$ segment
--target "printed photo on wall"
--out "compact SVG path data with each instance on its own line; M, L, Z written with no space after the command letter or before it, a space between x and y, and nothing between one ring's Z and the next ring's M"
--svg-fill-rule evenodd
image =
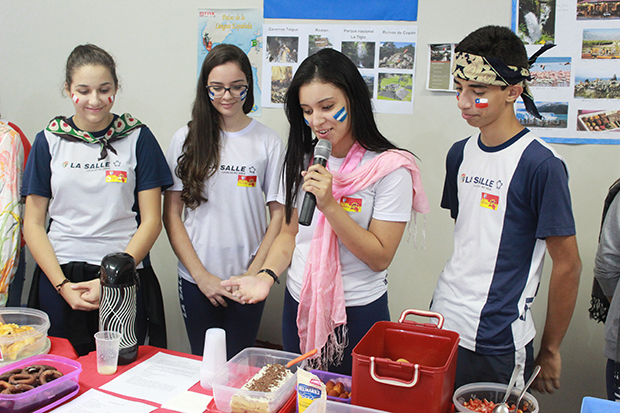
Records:
M581 58L584 59L616 59L620 58L620 29L583 29L583 36Z
M530 72L532 79L530 82L530 87L570 87L571 71L571 57L543 57L538 58L536 62L530 67Z
M518 29L517 34L521 37L525 44L544 44L547 42L554 42L555 38L555 28L556 0L518 0Z
M542 117L542 119L538 119L527 112L522 101L518 101L516 107L516 113L518 121L525 127L550 128L567 128L568 122L568 102L535 102L538 110Z

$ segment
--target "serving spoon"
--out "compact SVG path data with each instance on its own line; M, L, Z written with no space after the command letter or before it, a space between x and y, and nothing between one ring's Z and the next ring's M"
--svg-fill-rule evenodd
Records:
M506 391L504 398L501 403L498 404L493 408L492 413L509 413L510 411L509 407L506 403L510 395L518 377L521 371L522 367L519 363L514 368L508 385Z
M539 373L541 369L541 365L537 365L534 370L532 374L527 383L526 383L519 396L516 403L516 407L517 411L519 409L519 405L523 397L527 390L536 378Z

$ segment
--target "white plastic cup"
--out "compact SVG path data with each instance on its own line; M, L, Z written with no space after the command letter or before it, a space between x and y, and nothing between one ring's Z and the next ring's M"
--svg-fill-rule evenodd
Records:
M220 328L211 328L206 331L205 336L205 340L203 354L203 360L201 365L200 374L201 379L200 382L202 387L207 390L212 389L211 380L215 373L227 362L226 341L226 331Z
M96 343L97 367L97 372L102 375L110 375L116 373L117 369L119 350L120 341L122 334L115 331L99 331L94 335Z

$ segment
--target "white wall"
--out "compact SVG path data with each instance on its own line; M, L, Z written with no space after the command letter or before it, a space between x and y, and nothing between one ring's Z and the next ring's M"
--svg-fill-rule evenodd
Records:
M18 124L32 140L54 115L72 114L72 102L61 94L66 57L76 45L91 42L111 52L117 60L122 87L114 107L116 113L129 112L149 125L165 151L173 133L189 119L196 78L197 8L262 8L262 0L199 1L195 0L103 0L0 0L0 108L2 115ZM429 92L424 89L426 64L424 51L428 43L456 42L473 30L485 24L510 25L510 1L484 0L419 0L418 49L414 115L379 114L377 118L381 130L398 145L408 148L419 156L423 180L433 210L426 216L426 249L415 249L413 244L403 241L390 269L389 299L393 320L406 308L427 308L438 276L451 252L453 224L447 212L439 207L444 175L445 155L453 142L473 132L461 118L453 95ZM604 397L603 327L588 319L589 293L602 204L607 188L619 175L617 160L620 148L616 146L578 146L554 145L555 149L567 160L571 171L571 187L581 256L584 265L577 309L562 348L563 360L562 388L552 396L537 395L545 412L577 412L584 395ZM164 288L170 347L182 351L189 351L176 291L176 259L163 232L152 251L154 266ZM280 343L280 311L283 286L276 286L269 298L259 338ZM288 130L282 110L264 109L260 120L285 136ZM544 282L533 310L540 329L544 322L547 286ZM550 268L548 264L544 275L547 281Z

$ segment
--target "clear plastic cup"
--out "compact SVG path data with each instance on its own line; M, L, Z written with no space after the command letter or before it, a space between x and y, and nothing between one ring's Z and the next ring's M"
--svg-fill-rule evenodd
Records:
M97 372L102 375L110 375L116 373L117 369L120 341L122 334L115 331L100 331L95 334L97 362Z

